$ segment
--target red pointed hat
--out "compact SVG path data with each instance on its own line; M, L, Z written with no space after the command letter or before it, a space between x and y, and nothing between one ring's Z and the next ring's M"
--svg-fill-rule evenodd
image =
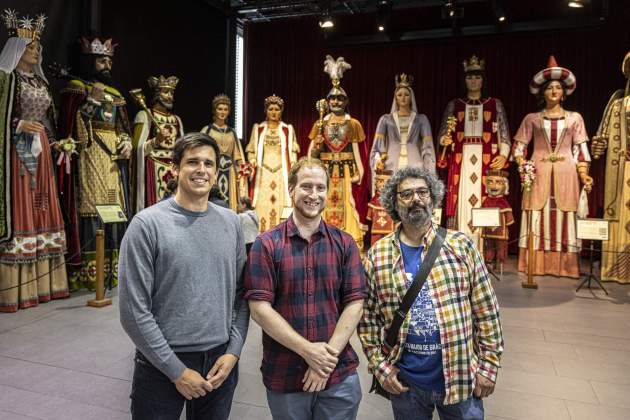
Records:
M536 74L530 83L529 87L531 94L537 95L542 85L549 81L556 80L560 81L565 86L567 95L571 95L574 91L576 87L576 79L574 74L568 69L558 66L554 56L550 55L548 62L547 67Z

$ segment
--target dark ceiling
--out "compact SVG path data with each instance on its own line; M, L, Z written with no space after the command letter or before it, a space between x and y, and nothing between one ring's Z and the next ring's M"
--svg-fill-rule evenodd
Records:
M508 21L513 22L564 17L570 15L605 16L607 11L609 0L582 0L584 9L573 9L568 7L568 0L393 0L385 1L381 0L313 1L304 0L298 1L268 0L228 0L220 3L229 3L229 8L242 22L254 22L320 15L328 9L333 16L377 13L379 7L391 6L393 19L405 18L410 20L427 17L448 21L451 19L442 19L442 8L450 2L453 7L463 9L463 17L458 19L462 25L492 22L496 17L495 11L500 8L504 9Z

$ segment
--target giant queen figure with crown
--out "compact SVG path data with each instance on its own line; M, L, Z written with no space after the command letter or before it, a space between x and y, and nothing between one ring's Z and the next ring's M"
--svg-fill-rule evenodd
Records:
M152 93L151 109L147 108L139 88L130 92L143 108L137 113L134 122L134 144L136 149L135 194L135 211L137 212L156 203L170 193L167 187L168 181L173 178L171 171L172 162L171 155L176 139L184 135L184 128L181 118L173 113L174 98L175 92L179 79L175 76L165 77L161 75L158 77L152 76L147 80Z
M5 10L2 18L8 30L9 37L0 54L0 312L14 312L21 308L28 308L53 299L69 296L64 256L66 249L66 239L55 179L51 148L58 147L52 97L47 80L42 70L42 47L39 41L46 21L42 14L35 19L27 17L18 17L15 11Z
M94 236L99 224L96 208L97 204L119 205L124 212L130 214L129 167L132 147L126 102L122 94L112 86L111 68L115 45L110 38L106 40L81 38L82 62L82 79L71 80L61 92L61 104L59 120L59 129L62 136L75 142L79 154L70 164L70 175L61 166L59 171L62 188L62 205L67 216L68 252L73 258L68 261L71 271L70 288L93 287L96 277ZM125 229L121 224L114 224L107 227L105 238L105 258L106 272L112 273L112 285L117 283L117 271L118 249Z
M247 159L253 170L250 174L251 179L250 188L252 202L259 219L259 229L263 232L277 225L281 220L283 209L292 206L288 190L288 175L291 167L297 160L297 156L300 150L296 138L293 126L282 121L282 113L284 109L284 100L275 94L264 99L265 122L257 123L252 127L250 140L246 148Z
M309 135L310 142L308 154L321 160L328 169L329 182L327 203L323 214L324 220L351 235L361 250L363 249L363 238L367 228L361 222L356 207L352 191L352 184L360 185L364 172L359 146L365 139L365 134L361 124L357 119L351 117L345 110L349 100L347 94L340 84L343 73L352 67L341 56L335 60L327 54L324 64L324 71L331 77L332 87L326 97L328 114L324 116L321 107L317 106L322 113L320 119L314 123Z
M480 207L486 195L483 178L488 169L499 170L505 168L510 152L510 134L505 111L501 101L485 94L485 61L474 55L463 63L466 96L449 101L445 110L438 136L442 149L438 159L438 167L448 168L448 191L445 211L448 227L465 232L479 247L480 243L480 229L472 227L472 208Z

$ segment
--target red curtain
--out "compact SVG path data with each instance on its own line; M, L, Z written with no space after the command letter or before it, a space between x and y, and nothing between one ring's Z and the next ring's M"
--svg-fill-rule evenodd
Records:
M337 46L325 40L315 20L310 18L248 25L245 32L246 76L245 124L244 131L248 137L253 123L264 119L263 99L274 93L285 99L284 121L294 125L303 155L308 147L308 133L317 116L314 106L316 100L325 96L330 87L329 77L323 72L324 55L343 56L353 67L343 75L342 85L350 97L349 113L363 124L368 139L365 145L364 166L369 173L367 158L379 116L389 112L393 97L395 75L403 72L415 76L414 89L419 112L427 115L436 136L444 108L449 100L462 94L462 61L474 54L485 59L488 94L502 100L506 109L512 135L516 133L521 121L526 114L537 110L536 99L528 92L528 85L533 75L546 66L550 54L555 55L559 65L571 69L577 77L577 90L565 103L566 109L580 112L584 118L589 135L594 135L610 95L617 89L623 88L626 82L620 70L622 60L630 45L630 35L620 17L613 17L600 28L556 32L511 34L409 43L350 46ZM596 185L589 198L592 218L601 215L604 177L603 160L594 161L592 172ZM510 199L516 220L511 231L511 238L517 238L520 219L520 184L516 170L512 166L510 180ZM369 175L354 193L362 217L369 197Z

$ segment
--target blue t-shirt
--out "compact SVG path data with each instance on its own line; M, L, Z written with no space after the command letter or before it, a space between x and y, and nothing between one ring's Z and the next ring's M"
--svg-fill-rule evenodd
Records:
M440 336L439 328L431 298L429 294L428 283L425 282L410 310L411 317L405 345L401 358L396 366L400 369L399 375L403 380L423 389L441 392L445 390L443 371ZM401 242L401 248L405 271L407 288L409 288L422 262L422 253L423 247L410 247Z

